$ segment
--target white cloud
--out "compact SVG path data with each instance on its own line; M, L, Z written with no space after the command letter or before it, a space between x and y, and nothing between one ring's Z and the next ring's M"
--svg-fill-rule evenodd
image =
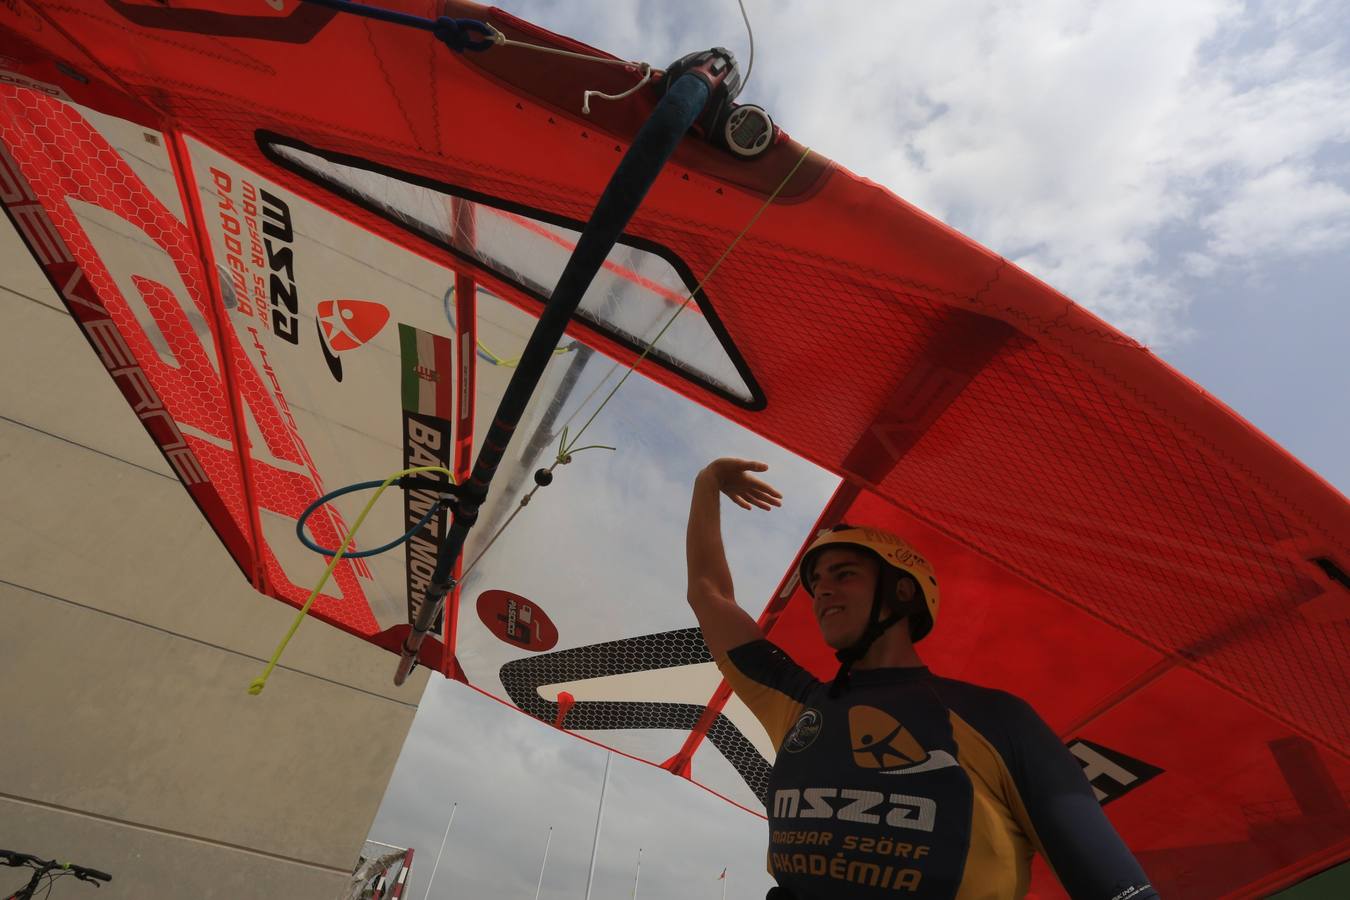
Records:
M1203 220L1210 236L1208 248L1214 254L1244 259L1254 248L1270 254L1300 255L1334 250L1350 242L1350 193L1334 183L1317 180L1312 168L1306 165L1283 165L1271 169L1241 185L1224 205Z
M1164 223L1186 213L1188 201L1172 192L1165 167L1167 124L1180 102L1177 87L1193 68L1198 47L1212 36L1229 3L1085 5L1076 2L1018 5L971 0L957 5L874 4L847 17L865 28L844 28L840 40L824 41L808 70L797 72L780 61L774 65L790 83L779 92L780 116L788 130L994 248L1119 324L1128 324L1151 339L1172 328L1185 299L1150 276L1156 253L1148 238ZM767 26L784 43L805 42L805 32L818 30L808 7L797 5ZM823 70L833 72L831 79L810 80ZM803 32L781 35L779 27Z
M1208 278L1214 275L1218 270L1219 264L1213 257L1197 252L1185 253L1182 263L1187 273L1198 278Z

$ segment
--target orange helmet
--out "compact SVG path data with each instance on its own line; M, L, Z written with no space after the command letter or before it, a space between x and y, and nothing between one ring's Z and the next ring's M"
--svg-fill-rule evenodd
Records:
M828 547L849 547L869 553L878 559L885 569L909 575L916 583L923 606L910 615L910 631L912 640L918 641L932 630L937 617L940 600L939 586L932 565L908 543L892 533L874 528L842 524L820 534L803 555L799 569L799 576L804 589L814 597L811 576L816 558ZM878 600L890 599L878 595Z

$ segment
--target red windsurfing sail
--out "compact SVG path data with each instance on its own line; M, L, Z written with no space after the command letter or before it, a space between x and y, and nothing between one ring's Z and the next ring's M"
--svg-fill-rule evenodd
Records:
M563 426L578 427L621 369L647 350L632 402L606 409L622 453L567 470L481 559L445 627L455 641L428 641L422 660L551 723L568 692L567 728L683 775L752 810L758 806L773 752L762 729L721 683L683 603L677 538L687 494L659 471L704 433L791 451L817 499L801 521L869 521L909 536L943 577L944 618L923 649L936 671L1027 696L1080 759L1113 820L1166 896L1260 896L1350 856L1350 506L1331 486L1151 353L1039 281L880 188L813 154L785 137L752 163L686 140L608 259L551 364L465 559L475 558L551 459ZM582 90L624 91L632 73L508 47L459 57L425 36L292 2L245 14L225 1L175 5L116 1L74 10L34 0L31 13L0 19L0 201L99 357L241 569L259 590L298 606L318 573L293 534L297 516L322 493L413 465L462 466L601 188L656 99L651 89L580 116ZM313 615L396 651L445 522L430 518L399 552L341 562ZM767 538L772 569L759 600L739 593L784 648L821 674L833 665L791 572L810 526ZM524 40L576 49L579 45L486 7L437 4ZM372 518L372 532L398 535L417 523L431 500L412 495ZM315 542L336 547L356 509L339 503L309 520ZM782 190L713 276L697 286L774 189ZM698 308L656 337L685 296ZM641 558L617 582L614 559ZM1054 880L1042 872L1034 892L1054 896Z

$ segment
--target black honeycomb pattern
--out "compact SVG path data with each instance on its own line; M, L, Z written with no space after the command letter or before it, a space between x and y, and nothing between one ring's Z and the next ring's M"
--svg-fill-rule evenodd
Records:
M725 716L719 714L709 731L708 738L716 749L727 759L762 804L767 804L767 793L768 781L772 766L737 727Z
M694 627L567 649L518 659L504 664L499 673L505 691L512 702L525 713L552 724L558 715L558 703L539 696L539 686L711 662L712 657L698 629ZM704 710L704 705L662 702L628 701L578 701L567 714L564 726L570 730L621 730L652 729L693 730ZM708 738L733 767L759 799L764 802L770 765L728 718L719 714L709 730Z

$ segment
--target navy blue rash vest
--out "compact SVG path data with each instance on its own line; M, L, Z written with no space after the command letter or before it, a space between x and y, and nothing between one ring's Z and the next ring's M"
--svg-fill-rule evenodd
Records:
M1078 762L1027 703L1008 693L936 676L925 667L855 670L848 690L834 700L827 688L766 639L736 647L717 663L729 684L764 725L778 752L767 790L770 873L800 900L857 900L861 898L914 897L929 900L1005 900L1023 897L1029 888L1032 853L1041 852L1074 900L1144 900L1158 897L1139 864L1110 824Z

